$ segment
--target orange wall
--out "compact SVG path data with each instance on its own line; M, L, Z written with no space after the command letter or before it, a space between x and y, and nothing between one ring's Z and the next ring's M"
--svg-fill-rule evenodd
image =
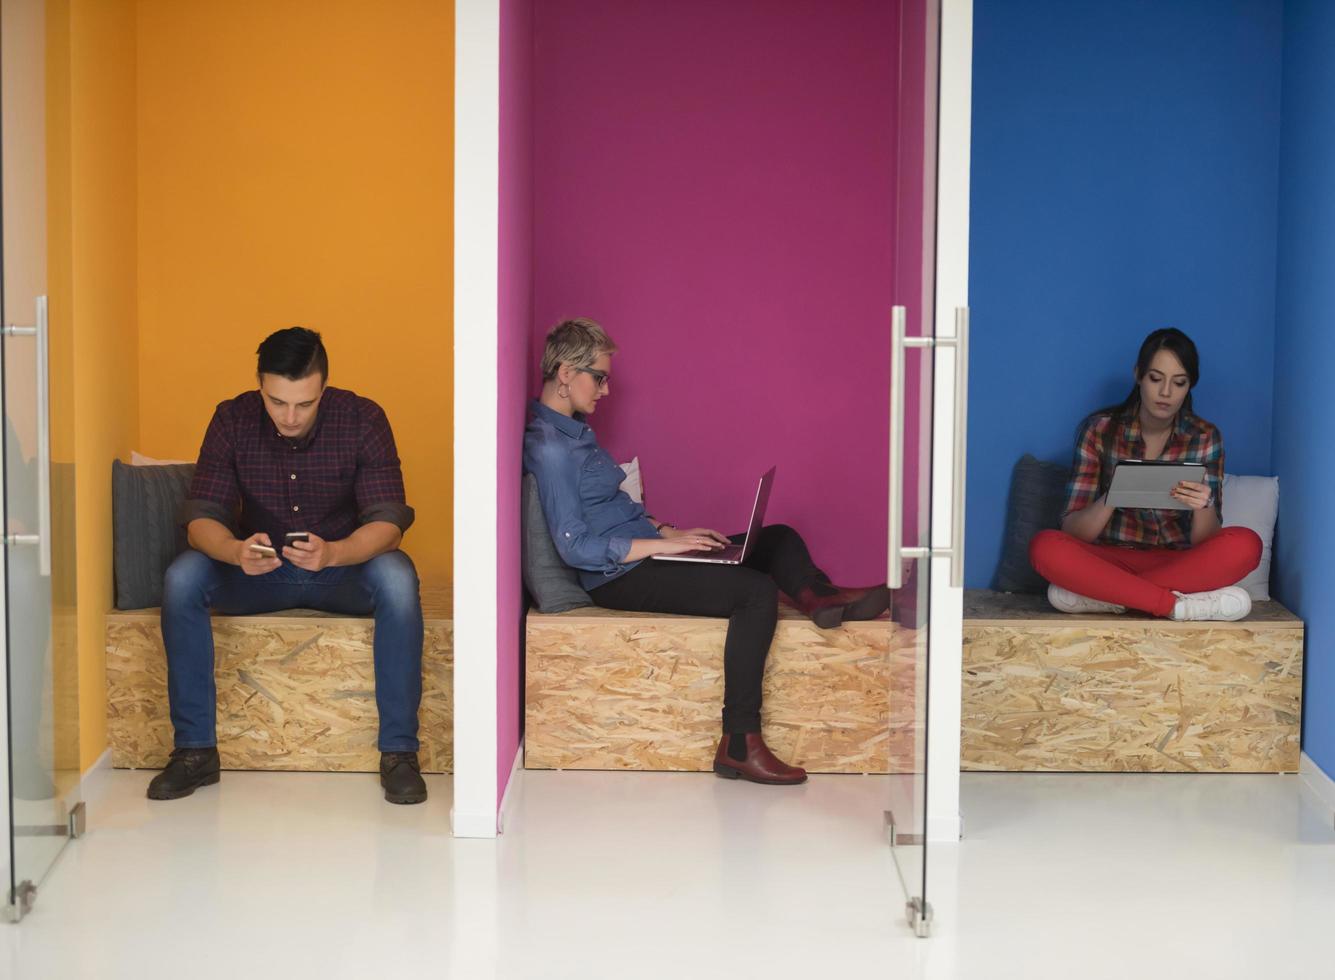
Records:
M113 604L110 469L112 459L127 455L137 440L138 351L136 325L135 0L47 0L47 94L48 260L52 348L53 456L58 474L70 460L65 444L72 448L74 466L75 590L77 594L79 768L90 767L106 748L105 613ZM65 549L58 548L55 567L57 639L61 636L64 603L75 598L60 585ZM56 527L68 526L64 494L54 483ZM59 642L55 675L61 677Z
M331 383L373 398L385 408L393 425L417 522L404 543L424 576L449 577L452 540L453 3L427 0L138 0L138 151L139 449L158 458L194 459L215 403L254 386L255 347L272 330L296 324L322 331L331 354Z

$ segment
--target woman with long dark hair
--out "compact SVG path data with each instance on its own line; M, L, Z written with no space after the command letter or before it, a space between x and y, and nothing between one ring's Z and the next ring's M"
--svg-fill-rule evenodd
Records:
M1221 497L1224 468L1223 439L1217 427L1194 413L1191 392L1199 380L1199 357L1194 343L1181 331L1170 328L1153 331L1142 344L1134 371L1135 385L1124 402L1095 411L1082 421L1076 440L1074 463L1060 530L1042 530L1030 543L1030 561L1049 583L1048 598L1053 607L1065 612L1123 613L1127 607L1174 620L1238 620L1249 614L1251 602L1245 590L1234 585L1259 565L1263 545L1255 532L1243 527L1222 528ZM1127 509L1108 506L1107 491L1116 462L1128 459L1202 463L1206 467L1205 483L1179 482L1171 494L1188 509Z
M778 592L782 591L820 628L832 628L844 621L875 619L889 608L891 596L885 585L853 589L839 588L815 565L800 534L785 524L762 527L749 557L740 565L645 560L656 556L715 549L743 541L706 528L681 529L650 515L619 488L623 475L612 457L600 447L586 419L610 390L611 359L617 348L598 324L583 318L559 323L548 335L542 360L543 386L524 437L524 469L535 476L543 512L560 558L577 571L594 604L607 608L728 618L729 622L723 653L724 682L722 728L713 767L718 776L770 784L796 784L806 780L805 770L776 759L761 736L762 681L767 654L776 628Z

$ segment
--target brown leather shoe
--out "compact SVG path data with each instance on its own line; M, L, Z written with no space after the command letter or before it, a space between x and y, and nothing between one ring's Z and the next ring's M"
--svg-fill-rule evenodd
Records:
M890 590L884 585L862 588L843 588L832 586L836 591L829 595L819 595L809 587L803 589L795 599L797 608L812 619L819 628L826 629L835 628L845 621L873 620L890 608Z
M730 734L723 735L718 746L714 762L714 772L721 777L731 779L740 778L759 783L777 785L791 785L806 782L807 772L799 767L789 766L773 755L759 733L747 733L745 737L747 753L744 762L733 759L728 752Z

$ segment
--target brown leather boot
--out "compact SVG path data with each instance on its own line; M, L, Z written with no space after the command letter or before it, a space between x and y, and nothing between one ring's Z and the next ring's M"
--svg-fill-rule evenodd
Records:
M806 782L807 772L799 767L789 766L773 755L759 733L746 733L745 737L746 749L746 759L741 761L732 758L728 751L730 735L724 733L718 746L714 763L714 772L721 777L731 779L740 778L759 783L777 785L791 785Z
M887 586L883 584L870 587L853 589L841 588L837 596L845 603L843 621L859 621L875 619L890 608L891 594Z
M841 598L838 592L830 595L819 595L807 586L794 598L794 603L801 612L806 615L821 629L831 629L839 626L842 622L847 601Z
M890 592L885 585L863 588L843 588L832 586L836 591L830 595L819 595L809 587L803 589L795 599L797 608L812 619L819 628L830 629L839 626L843 622L875 619L890 607Z

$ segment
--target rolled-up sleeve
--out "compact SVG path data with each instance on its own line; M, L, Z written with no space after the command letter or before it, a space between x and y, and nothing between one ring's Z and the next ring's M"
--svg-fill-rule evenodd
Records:
M388 522L397 526L401 532L406 532L414 521L415 511L407 504L401 465L391 427L384 412L379 406L368 401L359 436L354 493L360 523L364 525L376 521Z
M625 536L593 533L585 520L579 492L579 466L573 454L561 447L548 444L536 447L529 457L529 468L535 474L542 510L559 556L566 565L586 571L607 572L616 570L625 559L631 547L631 538Z
M1210 426L1205 435L1203 442L1203 462L1206 468L1206 483L1212 494L1212 505L1222 520L1222 505L1224 470L1224 450L1222 436L1217 428Z
M236 473L233 442L229 420L220 405L213 415L203 441L187 497L182 503L177 514L178 522L185 526L197 519L212 519L235 531L237 512L240 506L240 493Z
M1098 496L1102 477L1102 431L1096 421L1091 421L1084 426L1076 442L1071 475L1066 488L1066 496L1062 517L1084 509Z

